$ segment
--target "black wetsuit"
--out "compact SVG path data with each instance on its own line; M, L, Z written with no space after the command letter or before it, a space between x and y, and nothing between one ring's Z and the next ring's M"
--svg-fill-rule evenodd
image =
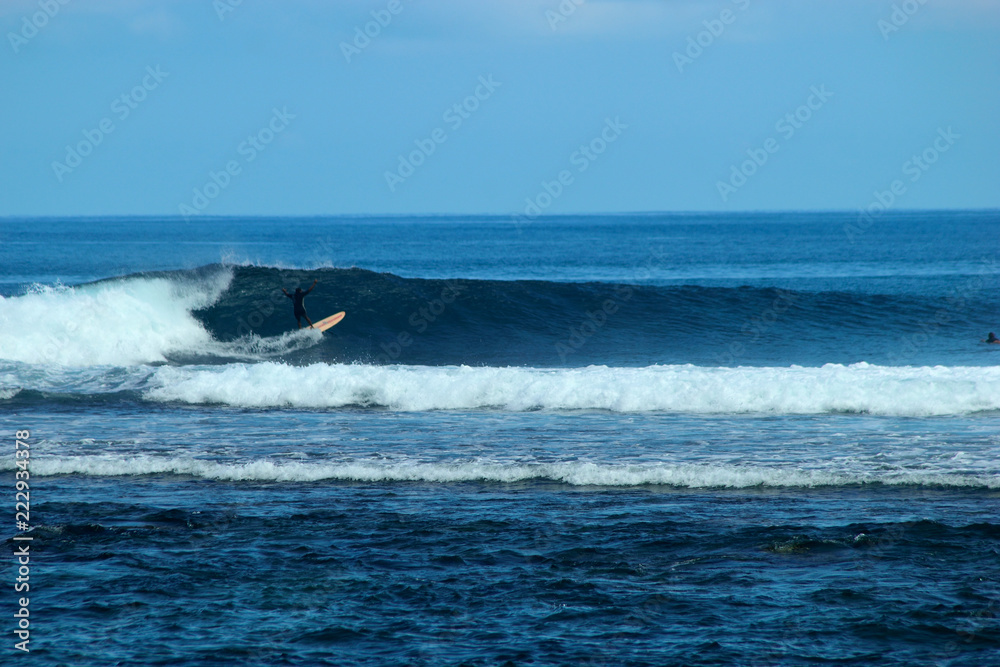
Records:
M304 290L290 295L286 294L287 297L293 300L294 316L297 320L301 320L302 317L306 316L306 312L304 306L304 299L307 293Z

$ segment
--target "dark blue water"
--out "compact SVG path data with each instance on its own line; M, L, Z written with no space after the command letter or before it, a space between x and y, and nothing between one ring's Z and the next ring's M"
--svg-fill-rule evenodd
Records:
M16 429L31 429L32 662L37 664L540 665L984 665L1000 656L1000 369L1000 350L979 341L1000 324L997 213L888 214L862 233L848 232L852 214L555 218L521 226L499 219L220 219L193 226L176 220L8 220L0 223L0 419L11 443ZM347 318L326 334L298 330L280 289L321 281L306 303L313 319L346 309ZM0 482L13 495L15 458L0 458ZM11 619L17 597L9 586L0 608ZM6 545L14 550L13 501Z

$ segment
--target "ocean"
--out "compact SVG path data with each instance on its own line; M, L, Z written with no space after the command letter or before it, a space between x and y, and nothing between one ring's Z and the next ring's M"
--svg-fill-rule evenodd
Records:
M0 603L5 661L37 665L748 665L985 665L1000 660L1000 347L980 342L1000 325L1000 211L899 212L861 220L856 213L644 214L551 217L517 223L501 217L151 218L3 219L0 223L0 472L10 515L2 536L9 554L30 547L30 564L9 558ZM316 281L305 305L313 321L344 309L347 318L326 333L298 329L282 291ZM28 521L15 523L15 489L19 481L31 497Z

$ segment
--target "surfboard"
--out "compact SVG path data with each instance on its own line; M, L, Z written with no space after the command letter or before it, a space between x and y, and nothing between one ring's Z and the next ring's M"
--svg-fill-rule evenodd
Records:
M345 316L346 312L342 311L316 322L310 327L322 331L326 331L341 321Z

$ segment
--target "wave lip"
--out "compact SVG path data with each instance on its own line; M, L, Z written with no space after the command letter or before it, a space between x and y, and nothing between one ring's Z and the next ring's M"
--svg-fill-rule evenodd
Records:
M547 410L604 410L616 412L677 412L701 414L758 413L789 414L860 413L893 416L941 416L1000 410L1000 367L881 367L864 363L847 366L830 364L817 368L654 366L642 368L613 368L598 366L575 369L537 369L533 368L377 366L316 364L302 367L266 362L209 367L157 367L144 397L153 401L227 405L250 408L291 407L311 408L378 407L407 411L494 409L514 411Z
M189 280L141 275L71 287L36 287L23 296L0 298L0 360L32 364L66 366L130 365L163 362L173 353L204 349L212 342L212 336L192 314L194 310L207 307L219 299L229 286L233 276L231 271L219 267L208 275L199 275Z
M222 481L299 482L341 481L346 482L416 482L439 483L479 482L511 483L545 481L578 486L669 486L683 488L826 487L877 484L899 486L934 486L1000 489L1000 479L996 475L951 473L947 471L900 471L866 470L847 472L802 469L791 466L772 467L755 465L646 463L638 464L575 462L524 464L484 461L462 462L415 462L391 463L380 461L281 463L263 459L239 463L223 463L188 457L152 456L89 455L82 456L42 457L33 462L33 473L44 476L73 474L93 476L123 476L170 474Z

